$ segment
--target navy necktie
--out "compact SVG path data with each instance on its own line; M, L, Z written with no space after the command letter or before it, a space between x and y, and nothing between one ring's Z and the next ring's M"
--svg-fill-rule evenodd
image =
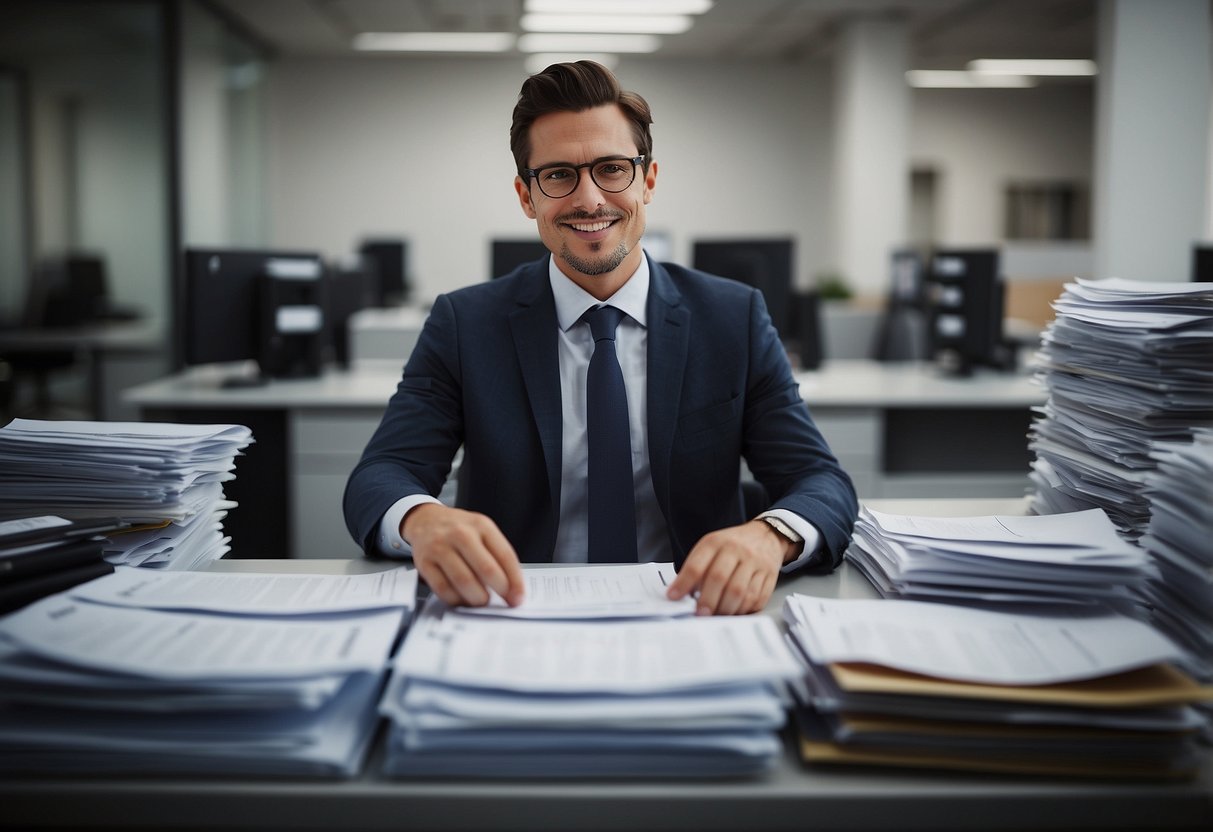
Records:
M587 311L582 318L590 325L595 347L587 372L588 502L588 562L637 562L636 528L629 422L625 386L616 351L615 332L624 312L611 306L599 306Z

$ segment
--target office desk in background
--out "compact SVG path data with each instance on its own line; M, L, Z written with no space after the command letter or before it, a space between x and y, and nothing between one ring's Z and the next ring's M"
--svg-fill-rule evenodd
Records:
M838 830L1064 830L1202 830L1213 828L1213 765L1206 765L1196 780L1170 784L1018 777L873 768L806 767L788 746L772 773L751 779L697 782L677 779L676 772L658 782L604 779L545 782L524 780L386 779L378 774L382 753L382 734L361 777L347 782L147 778L14 779L0 784L4 823L30 829L215 830L464 830L734 830L791 830L819 832ZM875 593L864 577L846 564L829 576L797 576L780 582L766 612L777 617L784 597L792 591L821 597L871 598ZM342 560L218 561L210 568L225 571L282 571L351 574L392 568L390 561ZM891 512L946 515L1023 513L1024 500L871 501L873 507Z
M114 321L71 327L27 329L0 329L0 360L10 353L49 353L72 352L78 357L78 363L86 374L89 418L108 420L138 420L138 414L124 405L119 391L161 375L169 368L167 341L164 334L158 327L143 321Z
M365 360L348 371L329 370L315 379L279 380L257 388L222 387L230 368L200 367L128 390L123 400L140 410L146 420L246 424L257 441L237 461L236 480L227 484L226 494L242 504L225 518L237 555L244 557L356 557L362 555L346 533L340 501L346 480L377 424L400 378L401 360ZM1033 406L1043 404L1046 394L1024 374L981 373L967 378L947 378L926 364L884 364L864 359L826 362L820 371L798 374L802 394L829 443L855 481L860 497L1018 497L1028 488L1029 459L1026 435Z

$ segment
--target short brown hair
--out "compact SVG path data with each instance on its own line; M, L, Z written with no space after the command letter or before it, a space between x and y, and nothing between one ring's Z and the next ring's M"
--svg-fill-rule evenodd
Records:
M529 129L540 116L555 112L580 112L599 106L617 104L631 123L638 154L644 156L647 164L652 152L651 124L652 120L649 104L638 94L623 90L609 69L593 61L581 60L575 62L554 64L524 80L513 114L510 136L510 143L519 175L525 177L531 151Z

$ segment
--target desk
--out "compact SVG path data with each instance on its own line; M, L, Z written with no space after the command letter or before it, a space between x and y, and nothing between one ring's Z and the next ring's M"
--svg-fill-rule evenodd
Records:
M361 776L349 782L93 778L12 780L0 784L3 825L32 829L51 828L145 830L379 830L721 830L958 830L1203 830L1213 829L1213 765L1207 765L1195 781L1170 784L1143 784L895 770L806 768L789 748L771 773L754 779L696 782L671 779L653 783L617 779L564 782L449 780L392 780L380 776L381 739ZM873 597L872 588L846 564L830 576L802 576L782 581L767 611L773 615L790 591L829 597ZM220 561L210 567L217 570L361 573L390 567L385 561L316 560L312 561ZM1022 501L935 502L925 505L881 500L879 509L920 513L1007 513Z
M258 388L224 388L221 383L230 369L203 366L128 390L123 398L148 420L247 424L257 440L237 462L237 477L225 491L242 505L229 514L224 524L233 533L240 556L355 557L362 555L347 535L340 509L345 482L376 426L400 378L400 361L356 362L350 371L328 370L315 379L274 380ZM1026 434L1032 406L1043 404L1047 395L1025 375L988 372L968 378L946 378L926 364L885 364L865 360L829 361L818 371L797 374L801 392L821 429L863 498L909 497L1010 497L1022 495L1029 485Z
M161 374L170 366L166 354L166 340L159 328L143 321L130 321L100 323L76 327L0 330L0 359L8 352L54 352L71 351L78 354L86 364L89 405L93 419L135 419L135 415L123 413L117 391Z

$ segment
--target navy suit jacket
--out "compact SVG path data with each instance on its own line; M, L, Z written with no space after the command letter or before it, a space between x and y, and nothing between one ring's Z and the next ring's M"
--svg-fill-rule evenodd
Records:
M440 493L460 445L465 449L458 477L458 506L488 515L495 521L524 562L551 562L559 517L561 479L562 421L555 306L545 259L518 268L506 276L438 297L382 420L347 482L343 509L350 532L367 553L374 553L378 524L388 508L404 495ZM790 509L821 531L825 551L813 564L825 571L839 565L858 509L853 487L811 419L759 291L739 283L677 266L650 261L651 279L648 299L647 418L651 476L678 566L704 533L745 521L740 492L740 460L744 456L753 476L765 486L773 507Z

